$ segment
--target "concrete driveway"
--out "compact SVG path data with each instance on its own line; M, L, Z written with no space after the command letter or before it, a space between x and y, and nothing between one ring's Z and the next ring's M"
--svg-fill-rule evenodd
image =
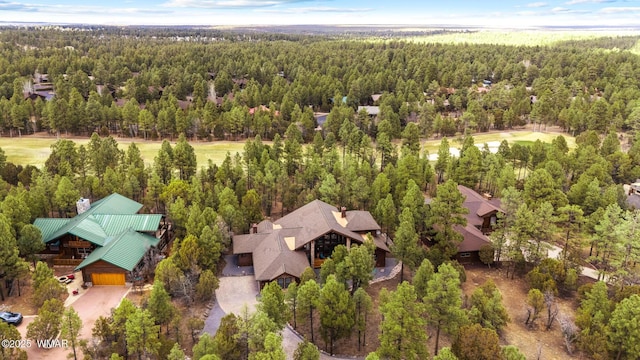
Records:
M83 322L83 326L81 330L80 338L85 339L91 338L94 324L96 320L99 316L109 316L112 308L117 307L129 290L130 289L122 286L95 286L88 289L79 295L74 296L75 298L71 305L78 313ZM31 348L27 349L28 359L33 360L67 360L67 354L73 352L71 348L64 349L60 348L45 349L37 348L36 344L32 341ZM32 322L35 317L30 317L25 319L18 329L24 339L26 335L28 324ZM80 352L78 358L82 358Z
M216 291L216 298L222 310L226 313L232 313L239 315L244 305L248 307L250 312L254 312L257 302L257 297L259 294L259 287L257 282L253 276L237 276L233 277L221 277L219 280L219 287Z
M216 301L205 321L205 325L202 332L205 332L213 336L219 328L222 317L229 313L240 315L242 308L246 305L250 313L254 313L257 302L257 296L259 293L259 287L257 282L253 276L228 276L219 278L219 286L216 292Z

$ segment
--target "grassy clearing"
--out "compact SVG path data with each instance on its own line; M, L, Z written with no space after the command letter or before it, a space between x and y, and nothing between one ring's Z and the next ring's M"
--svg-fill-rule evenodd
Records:
M42 167L51 152L50 146L56 142L56 137L34 137L26 136L21 138L12 138L0 137L0 147L4 150L8 161L21 165L33 165L37 167ZM550 143L556 136L561 135L565 137L570 149L575 147L575 139L565 134L524 131L516 131L512 132L499 132L474 134L475 144L500 142L505 139L510 143L530 144L539 139L544 142ZM236 153L243 153L244 141L233 142L229 141L215 141L213 142L192 142L196 155L199 167L206 166L209 160L216 164L221 164L228 151L232 156ZM120 148L126 150L131 142L135 142L141 152L142 157L147 165L151 165L161 145L161 141L143 141L139 139L116 138ZM441 139L423 141L423 148L431 154L437 154ZM458 148L461 146L461 138L449 138L450 146ZM79 145L86 145L90 139L72 139Z
M516 46L549 46L563 41L578 40L586 40L608 36L617 36L636 35L638 34L630 31L547 31L539 30L517 31L482 30L484 31L450 33L426 36L407 37L407 41L419 43L452 44L486 44Z
M537 139L545 143L551 143L553 139L560 135L566 138L569 149L575 148L575 138L565 134L557 133L551 133L527 131L513 131L511 132L498 132L475 134L473 135L475 144L491 143L500 142L503 140L507 140L510 144L518 143L523 145L533 144ZM437 140L428 140L423 142L423 149L427 150L429 154L437 154L441 139ZM460 148L462 144L462 138L450 138L449 141L450 147Z
M33 165L37 167L42 167L49 156L51 152L50 146L58 140L54 137L48 138L23 137L21 138L8 138L2 137L0 140L0 146L4 151L8 161L22 165ZM211 160L217 164L222 163L228 151L233 156L236 152L243 153L244 142L215 141L217 142L196 142L190 143L194 148L198 162L198 167L204 166ZM161 141L143 141L139 139L134 140L123 138L116 138L120 148L126 150L131 142L135 142L141 152L141 156L147 165L151 165L161 145ZM72 139L77 145L86 145L90 139ZM171 143L175 147L175 141Z

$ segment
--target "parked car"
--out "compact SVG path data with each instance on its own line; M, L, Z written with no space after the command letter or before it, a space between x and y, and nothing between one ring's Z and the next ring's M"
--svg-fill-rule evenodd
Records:
M5 311L1 311L3 312L0 312L0 319L6 323L13 325L18 325L22 322L23 318L22 314Z
M75 275L73 274L68 274L70 275L62 276L58 277L58 281L61 283L66 284L70 284L75 279Z

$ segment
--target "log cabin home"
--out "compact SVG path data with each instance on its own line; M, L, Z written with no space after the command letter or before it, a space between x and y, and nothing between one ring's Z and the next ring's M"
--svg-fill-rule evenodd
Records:
M87 199L80 199L77 203L78 215L72 218L37 218L33 224L42 232L42 241L47 245L40 257L52 257L54 265L74 265L76 271L82 271L83 282L95 285L123 285L134 281L138 270L145 265L143 259L152 251L159 251L167 245L171 228L162 214L138 214L143 205L116 193L92 203Z

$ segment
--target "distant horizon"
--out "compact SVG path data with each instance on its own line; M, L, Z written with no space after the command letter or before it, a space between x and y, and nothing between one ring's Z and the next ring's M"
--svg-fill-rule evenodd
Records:
M640 28L640 0L570 0L536 1L516 0L507 2L492 0L481 2L471 0L429 1L412 1L352 0L348 1L326 0L122 0L88 2L77 0L0 0L0 18L3 24L39 24L125 26L298 26L306 25L359 26L477 27L501 29L519 29L556 27L615 28Z
M463 30L480 31L592 31L596 32L601 31L640 32L640 24L636 25L560 25L517 27L498 27L478 25L448 24L325 24L210 24L117 24L54 22L32 22L4 21L0 20L0 26L11 27L80 27L114 27L167 28L192 28L217 30L232 29L240 29L247 30L253 28L275 29L280 28L287 28L350 29L391 30L401 32L439 30L465 31Z

